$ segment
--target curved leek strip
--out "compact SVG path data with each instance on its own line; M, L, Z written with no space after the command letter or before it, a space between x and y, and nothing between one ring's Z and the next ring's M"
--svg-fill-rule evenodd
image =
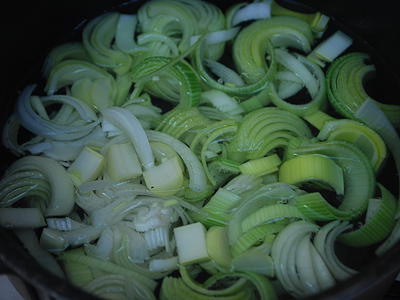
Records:
M53 274L61 278L65 277L64 273L60 266L54 257L40 246L39 242L35 233L33 230L15 230L14 232L17 237L28 251L36 260L41 266L49 271Z
M257 212L260 209L267 205L271 205L272 206L279 202L286 203L298 195L299 191L293 186L280 182L262 186L249 193L248 192L239 205L232 213L232 217L228 225L228 235L230 244L233 245L244 232L243 227L243 221L250 215ZM286 209L286 205L282 210L279 206L276 210L277 214L281 213L283 216L288 209L292 213L299 215L301 214L293 208ZM260 219L258 217L256 221L253 217L246 221L250 226ZM275 214L275 209L269 212L271 216ZM264 221L261 215L261 220L259 225ZM251 229L249 225L246 229ZM270 221L274 220L270 217Z
M97 118L95 114L87 105L72 97L61 95L55 95L41 98L42 103L51 102L59 102L70 105L77 111L82 119L80 123L74 124L63 125L44 119L34 111L31 102L31 95L36 86L32 85L26 87L18 99L17 108L17 114L22 126L34 133L41 136L57 140L71 140L83 137L89 134L98 124Z
M351 143L359 148L367 157L376 171L379 170L387 155L386 145L380 136L372 129L356 121L350 120L333 120L325 123L317 137L321 140L326 140L330 141L339 140L345 141Z
M373 129L381 136L386 143L389 149L393 156L395 162L396 168L398 173L400 173L400 138L397 132L383 112L377 105L376 103L370 100L366 100L361 106L356 113L356 116ZM400 176L398 176L399 184L398 186L400 190Z
M27 156L18 160L11 165L7 171L7 174L15 174L16 172L29 171L40 172L50 184L51 196L46 207L44 214L46 216L59 216L68 215L71 211L74 205L74 188L71 180L65 169L55 161L49 158L33 156Z
M238 256L257 244L258 243L264 240L267 236L275 234L281 231L286 225L280 224L274 224L265 224L257 226L253 228L246 232L238 238L232 246L231 250L233 257Z
M151 290L143 286L131 278L123 275L107 274L98 277L82 287L84 290L94 295L104 298L112 297L117 295L123 297L127 299L137 299L142 297L146 299L152 300L156 300L155 296Z
M198 293L209 296L226 296L232 294L238 293L241 289L243 289L246 281L240 279L238 280L233 284L229 287L224 289L218 290L213 290L205 288L200 284L194 281L193 279L188 272L187 268L185 266L181 266L179 269L180 274L183 281L187 286Z
M353 212L349 211L343 211L335 207L330 204L326 200L320 193L316 192L317 193L310 193L299 196L295 198L296 205L298 208L308 219L318 221L326 221L339 219L340 220L351 220L354 216Z
M135 149L139 159L145 170L150 168L154 166L154 158L148 138L143 128L140 123L134 115L127 110L122 108L115 107L107 109L102 112L104 120L105 120L116 126L122 130L130 140L133 145Z
M330 102L337 111L344 116L351 119L356 119L355 113L367 99L372 100L364 89L363 83L367 78L375 73L375 67L365 62L370 58L367 54L355 52L343 56L334 61L327 71L327 92ZM391 122L397 129L400 125L400 120L399 116L400 112L400 105L395 105L383 104L374 100L373 100L385 114Z
M231 84L239 87L244 85L245 84L242 78L235 71L216 61L212 60L205 60L205 65L209 68L211 72L218 76L221 81L226 84Z
M232 116L237 115L238 115L244 112L243 108L241 107L235 99L229 96L223 92L216 90L210 90L203 92L201 96L202 100L202 103L208 103L210 104L222 112Z
M323 71L315 64L309 61L304 57L298 54L296 58L285 51L277 49L276 52L278 64L279 63L283 65L302 79L304 84L311 96L311 101L305 104L292 104L284 101L276 91L275 85L270 85L269 88L271 101L280 108L302 116L304 115L311 114L320 109L325 103L327 99L326 97L325 78Z
M48 95L52 95L60 89L67 86L71 85L79 80L85 79L89 79L93 80L103 78L108 78L112 79L112 76L104 70L91 63L86 61L69 59L70 60L65 60L59 63L53 67L47 81L46 85L44 89Z
M276 274L277 277L286 291L290 294L298 298L310 294L310 289L316 288L313 286L306 287L302 281L305 278L300 278L301 274L296 272L296 253L300 242L304 237L308 237L309 233L318 232L319 226L305 221L298 221L288 225L288 226L279 233L274 242L271 251L271 255L274 261Z
M182 278L166 277L163 280L161 287L160 296L162 299L169 300L182 300L190 298L190 299L205 300L221 299L222 300L236 300L243 299L250 300L252 296L252 292L251 289L241 289L238 293L221 296L217 296L205 295L198 292L194 290L189 287L184 283Z
M240 165L239 168L242 174L247 174L252 175L261 176L278 171L278 167L281 163L281 161L278 155L276 154L272 154L274 155L267 156L259 159L251 160L247 161L247 162Z
M235 271L246 271L267 276L267 277L271 278L275 277L274 266L273 260L272 260L271 256L263 252L254 249L247 251L236 257L232 261L232 269Z
M276 70L277 66L273 46L268 39L263 41L263 51L262 55L267 53L269 58L269 63L267 67L267 62L264 63L263 72L261 76L253 82L245 85L235 86L226 85L219 82L210 76L204 66L203 61L205 60L204 53L204 47L207 46L203 44L196 48L194 60L194 64L197 71L200 77L205 83L207 85L212 88L226 93L230 95L246 96L255 94L261 92L268 84L272 80L275 75Z
M156 130L170 135L179 140L185 133L190 134L194 134L209 124L209 120L204 117L199 111L196 107L191 108L181 107L177 107L172 110L164 114L161 121L157 127Z
M375 184L374 172L370 163L363 153L356 147L348 143L340 141L333 141L329 142L324 142L300 146L298 149L294 150L294 155L317 154L330 157L343 170L345 194L338 209L353 213L355 217L365 211L369 199L373 196Z
M44 63L42 68L44 76L47 77L50 73L54 66L63 61L67 59L90 60L86 51L81 42L70 42L58 46L52 49L47 56Z
M327 39L325 40L316 47L313 50L308 56L308 60L312 61L323 68L325 66L325 62L331 62L335 60L339 56L349 47L350 47L353 42L351 38L341 31L337 31Z
M284 7L280 5L275 1L272 1L271 6L271 12L272 16L291 16L296 17L305 21L309 23L313 31L318 32L324 32L326 29L330 18L324 15L319 12L313 13L303 13L291 10Z
M249 113L244 117L242 122L234 139L228 146L228 157L239 162L244 162L246 158L253 159L261 158L270 151L277 147L287 145L288 140L295 136L307 137L311 137L310 130L303 120L291 113L277 108L268 107L256 110Z
M233 45L233 56L235 64L239 72L244 78L246 82L251 83L256 82L265 75L267 69L267 64L264 53L268 52L268 45L265 40L270 40L274 47L292 47L301 50L306 53L310 52L313 38L309 25L305 22L295 17L274 17L270 19L257 21L251 24L242 30L237 37Z
M115 43L117 48L123 52L129 54L135 54L139 51L145 50L145 48L141 47L136 44L134 40L135 32L137 24L137 15L120 14L118 20L115 36Z
M323 226L317 233L314 238L314 245L320 255L335 279L340 281L345 280L352 276L356 274L357 272L344 265L340 261L337 257L335 253L334 244L337 238L341 233L345 231L351 227L347 222L341 223L338 221L333 221Z
M156 288L156 282L149 278L136 272L127 269L119 266L113 263L98 259L94 258L81 254L75 253L72 251L65 251L59 255L59 260L67 262L73 262L88 266L88 267L100 270L107 273L123 275L135 280L142 285L152 291Z
M288 183L289 184L300 185L307 182L317 181L327 185L335 190L336 194L340 195L344 195L344 190L343 171L332 159L316 154L309 155L301 155L288 160L283 163L279 170L279 181Z
M119 19L119 13L107 13L99 16L91 20L84 28L82 38L84 46L94 63L104 68L110 69L118 74L124 74L128 72L132 64L132 60L130 56L118 50L112 48L112 43L116 35L117 27Z
M197 106L200 100L200 95L201 89L200 84L200 80L197 74L187 62L180 61L160 71L158 70L167 65L172 61L170 58L162 57L149 57L142 62L133 70L132 75L134 81L142 80L151 74L153 77L157 74L164 75L168 75L169 78L174 78L178 85L178 89L180 92L179 100L180 106L187 107ZM154 80L144 86L149 89L149 93L154 92L152 88L153 85L157 86L157 80ZM165 99L174 101L174 99L169 99L169 97L161 97Z
M376 200L378 202L376 210L363 226L353 231L347 232L339 236L339 241L347 245L355 247L365 247L383 241L390 233L392 231L395 224L396 199L386 188L379 184L378 185L382 194L381 199L370 199L368 210L373 205ZM367 216L369 215L367 211Z
M270 18L271 14L271 2L273 1L265 1L263 2L257 2L249 4L241 8L236 11L232 18L231 26L235 26L243 22L253 20L265 19Z
M249 231L250 229L263 224L276 222L277 221L288 218L305 219L304 215L297 209L297 207L285 204L270 204L272 205L267 205L260 208L260 209L244 218L241 224L242 231L245 232Z
M212 185L216 185L216 181L211 175L208 168L207 164L207 160L206 156L208 148L213 144L217 138L219 143L229 138L229 137L237 132L237 125L233 125L231 126L227 126L214 131L214 132L210 134L203 144L203 145L200 152L200 158L207 177Z
M179 56L179 50L177 46L174 42L173 39L165 35L156 33L143 33L137 37L138 44L141 46L146 46L152 49L146 51L154 51L158 54L163 48L164 50L163 46L164 44L167 48L165 52L165 56L171 57L175 57ZM156 47L156 46L160 46L161 47Z
M42 227L46 225L46 223L43 217L42 213L39 208L0 208L0 226L10 229L29 229L38 228Z
M154 131L146 131L148 137L151 142L161 142L171 146L182 159L188 171L190 180L189 185L190 189L196 192L205 191L207 183L206 178L202 166L200 162L194 153L184 144L178 140L166 134L160 132Z
M306 120L306 121L319 130L322 130L323 127L326 122L338 120L328 114L320 110L318 110L313 113L309 114L308 114L302 117Z

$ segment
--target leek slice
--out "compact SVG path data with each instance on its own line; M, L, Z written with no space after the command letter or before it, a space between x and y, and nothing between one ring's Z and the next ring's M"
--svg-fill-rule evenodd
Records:
M253 23L248 26L241 31L235 40L233 47L233 57L237 68L239 72L244 78L246 82L251 83L256 82L266 74L267 67L264 54L268 50L266 40L270 40L274 47L292 47L303 51L307 53L310 51L313 38L309 25L304 21L294 17L281 16L283 17L275 17L265 20L260 20Z
M395 198L386 188L379 184L378 185L381 192L381 199L370 199L368 210L373 206L375 201L378 201L378 206L372 216L366 221L364 225L357 229L349 232L344 233L339 236L339 241L347 245L354 247L365 247L383 241L390 233L393 229L395 224L396 202Z
M310 155L302 155L288 160L283 163L279 170L279 181L289 183L289 184L300 185L307 182L314 181L321 182L328 185L329 187L333 188L338 195L343 195L344 193L343 171L332 159L316 154L312 154Z
M363 82L370 76L374 74L375 70L375 66L365 63L370 58L367 54L355 52L343 56L334 61L327 71L327 92L330 102L337 111L344 116L351 119L356 119L355 113L368 98L374 101L385 114L397 129L400 125L400 118L399 120L400 109L400 105L390 105L381 103L371 99L363 87Z
M207 251L209 255L210 259L220 266L227 268L229 267L232 261L231 253L227 233L227 227L214 226L209 228L206 234L206 239Z
M326 156L334 160L337 165L339 165L343 172L345 186L344 187L345 191L344 196L340 205L338 208L341 210L353 213L355 217L364 212L367 207L368 200L373 196L375 185L375 179L373 170L371 164L362 152L356 147L346 142L340 141L332 141L330 142L324 142L300 146L298 149L294 150L294 155L315 154Z
M46 208L44 214L46 216L60 216L67 215L72 211L74 204L74 188L71 180L65 169L55 161L49 158L33 156L27 156L18 160L11 165L7 171L7 174L14 174L18 172L31 170L43 174L46 180L49 184L51 193L46 201Z
M382 165L387 155L387 151L386 146L381 137L374 131L368 127L356 121L350 120L334 120L326 122L317 137L321 140L327 140L329 141L340 140L348 142L358 147L367 157L376 171L378 171Z
M317 233L314 238L314 245L320 255L334 277L336 279L340 281L345 280L357 273L356 271L344 265L338 258L335 253L334 244L338 236L344 231L352 227L346 222L340 223L340 221L333 221L323 226Z
M178 85L178 89L180 92L179 100L180 106L189 107L197 106L200 100L200 93L201 89L200 84L200 80L197 74L190 65L184 61L180 61L166 68L162 68L173 62L171 59L164 57L149 57L139 64L132 72L132 77L135 82L146 79L150 74L155 80L155 75L160 74L161 77L164 73L165 75L175 79ZM147 83L144 87L148 89L148 92L167 100L171 100L176 102L174 98L165 97L165 95L154 93L154 91L151 87L153 85L157 86L157 80L155 81L151 81L151 86Z
M125 143L123 144L117 144L111 145L107 152L106 159L106 171L110 178L116 181L121 181L139 177L142 173L141 166L136 153L131 143Z
M267 156L259 159L251 160L247 162L240 165L239 168L242 173L242 174L246 174L258 176L261 176L272 173L278 170L278 166L282 163L278 155L274 154L273 155Z

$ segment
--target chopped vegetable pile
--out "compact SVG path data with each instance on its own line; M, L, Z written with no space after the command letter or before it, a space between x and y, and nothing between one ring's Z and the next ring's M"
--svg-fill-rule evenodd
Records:
M0 226L13 230L30 254L46 269L88 292L106 299L276 299L284 293L300 299L321 292L358 273L358 269L343 262L334 245L353 248L373 246L376 256L381 256L400 239L400 213L398 199L379 175L387 161L393 157L398 173L400 169L400 141L396 129L400 127L400 106L380 103L365 92L365 82L376 70L367 53L352 51L353 39L341 31L327 34L329 18L321 13L305 14L289 10L272 1L236 4L224 12L213 4L199 0L154 0L144 2L135 14L105 13L85 24L81 40L60 45L49 53L43 67L44 85L27 85L20 95L14 112L3 129L3 145L20 158L10 165L0 182Z

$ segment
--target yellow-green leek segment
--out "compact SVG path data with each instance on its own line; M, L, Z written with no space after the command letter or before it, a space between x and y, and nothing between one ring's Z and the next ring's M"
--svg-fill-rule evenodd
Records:
M339 195L344 195L344 189L343 170L330 158L322 155L314 154L302 155L286 161L282 164L279 170L279 181L289 183L289 184L300 185L305 183L314 181L329 185Z

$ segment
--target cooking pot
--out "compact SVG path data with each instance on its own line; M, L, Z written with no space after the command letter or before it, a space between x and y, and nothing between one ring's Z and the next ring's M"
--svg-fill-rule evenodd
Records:
M1 91L2 106L0 119L2 125L14 108L15 99L26 84L38 82L40 76L40 69L46 55L52 47L67 41L79 39L81 30L85 21L106 11L115 10L132 14L143 1L100 0L79 0L61 1L39 0L37 1L8 2L8 8L3 10L2 22L3 36L2 50L6 52L2 55L3 75L3 85ZM295 10L307 12L318 10L331 17L336 28L340 29L352 36L361 49L370 53L377 68L377 81L373 84L381 102L394 103L398 100L398 88L400 84L400 63L399 52L400 22L395 5L397 1L358 1L332 0L327 1L309 0L294 1L288 0L281 0L279 4ZM381 299L400 299L400 294L393 281L400 270L400 242L379 259L371 259L366 255L361 255L365 250L356 250L344 256L345 260L359 262L361 269L360 274L321 294L308 298L312 299ZM38 265L25 251L16 238L8 230L0 229L0 272L16 274L32 287L52 297L59 299L99 299L75 287L66 280L59 279ZM5 148L0 148L1 160L0 168L1 174L14 158ZM392 183L392 190L397 191L394 169L389 165L384 171L386 184ZM224 9L236 1L210 1ZM33 288L32 295L36 297ZM367 263L363 260L368 259Z

